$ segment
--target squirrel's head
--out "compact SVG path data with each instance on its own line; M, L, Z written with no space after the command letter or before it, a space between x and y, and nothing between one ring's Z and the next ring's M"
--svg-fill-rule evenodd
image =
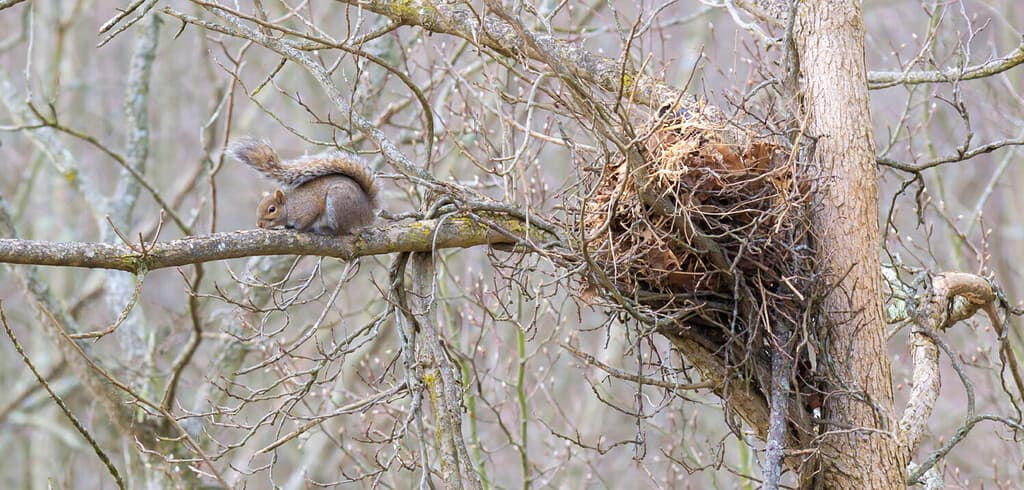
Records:
M286 218L284 210L285 202L285 195L279 188L272 193L264 195L257 207L257 223L260 228L269 229L280 229L286 226Z

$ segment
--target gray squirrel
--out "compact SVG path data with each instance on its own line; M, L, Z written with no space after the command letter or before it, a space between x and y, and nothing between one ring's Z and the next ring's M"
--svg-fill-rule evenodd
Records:
M282 187L262 198L257 208L257 224L262 229L290 229L334 236L345 235L373 223L379 208L378 191L373 172L355 156L336 151L282 162L276 151L266 143L250 138L235 140L227 149L227 153L239 161L253 168Z

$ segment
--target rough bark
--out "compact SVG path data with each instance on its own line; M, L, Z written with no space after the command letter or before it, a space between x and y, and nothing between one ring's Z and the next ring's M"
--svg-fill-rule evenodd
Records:
M189 237L147 245L142 251L137 243L131 248L122 244L59 242L13 239L0 239L0 263L112 269L138 273L164 268L244 257L289 254L334 257L348 260L360 256L495 244L511 244L516 242L516 237L539 236L539 231L531 231L518 219L496 217L486 223L469 218L451 218L443 220L426 220L368 228L353 236L333 237L289 231L265 230L250 230Z
M877 203L878 189L865 63L864 28L860 3L853 0L818 0L798 3L794 33L798 51L802 85L801 90L809 135L818 138L814 159L823 177L817 197L819 208L814 225L823 268L833 279L843 279L825 302L825 328L829 329L826 370L833 393L825 399L826 434L821 440L822 460L821 476L826 489L903 488L906 458L895 435L894 406L890 364L886 355Z

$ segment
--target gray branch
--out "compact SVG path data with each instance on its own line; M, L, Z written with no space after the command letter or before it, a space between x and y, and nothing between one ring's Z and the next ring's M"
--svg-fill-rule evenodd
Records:
M3 10L14 6L25 1L26 0L0 0L0 10Z
M940 70L928 71L914 71L888 72L874 71L868 73L869 89L880 89L900 85L908 85L930 83L937 83L979 79L998 74L1024 63L1024 40L1012 52L1005 56L989 60L981 64L964 67L948 67Z
M189 237L147 245L143 250L138 243L133 245L73 242L55 242L15 239L0 239L0 263L44 265L122 270L137 273L158 269L252 256L281 255L309 255L333 257L349 260L361 256L400 252L414 252L445 248L468 247L488 244L515 243L517 238L504 232L509 231L526 237L526 228L522 222L511 218L494 218L492 222L500 231L468 218L450 218L389 225L384 227L365 229L358 235L337 238L289 231L250 230Z
M1013 146L1024 146L1024 138L1015 138L996 141L972 149L958 148L956 153L930 161L918 163L905 163L897 161L887 157L877 157L876 164L908 172L920 172L924 170L949 163L962 162L983 154L990 153L1001 148Z
M536 46L544 52L538 52L518 34L514 26L492 15L480 15L464 5L424 0L339 0L344 3L382 15L402 24L419 26L431 32L454 35L509 57L518 58L523 56L546 63L549 58L575 76L595 84L612 93L622 92L625 97L642 104L655 107L677 100L682 96L680 90L657 79L624 67L621 60L595 55L583 48L581 43L572 42L542 33L532 33Z

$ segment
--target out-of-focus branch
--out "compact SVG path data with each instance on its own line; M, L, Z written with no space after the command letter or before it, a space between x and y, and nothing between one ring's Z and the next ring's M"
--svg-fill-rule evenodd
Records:
M84 358L74 351L70 343L63 340L67 332L77 332L82 330L71 314L65 308L41 277L37 268L12 268L13 274L35 302L38 309L43 315L55 320L41 322L42 329L58 349L72 372L104 411L107 418L123 437L146 438L142 430L137 430L138 426L133 424L131 409L120 403L120 397L110 384L105 382L86 365ZM11 221L6 202L0 195L0 232L5 236L18 236L17 231ZM91 344L84 343L78 347L82 352L90 352ZM20 241L15 239L5 240Z
M159 27L158 17L151 15L144 21L138 34L132 59L125 99L125 118L127 129L125 162L118 177L117 188L113 197L108 202L108 212L115 223L120 227L129 224L141 187L135 176L144 174L150 147L149 111L148 110L151 74L156 52ZM105 241L111 242L117 239L111 229L105 232Z
M20 385L11 391L12 395L0 407L0 424L6 423L9 416L13 413L31 396L44 387L36 381L24 385ZM49 367L43 377L47 383L53 384L57 378L63 374L68 366L67 361L61 358L53 365Z
M16 351L33 374L37 381L46 391L51 398L70 421L75 429L86 439L89 445L116 481L118 487L122 490L126 488L120 473L92 435L69 408L61 397L57 394L44 377L38 370L20 344L8 323L1 304L0 307L0 321L8 337L11 341Z
M906 85L948 82L978 79L998 74L1024 63L1024 38L1021 43L1011 52L1005 56L993 59L980 64L961 68L953 67L931 71L913 71L891 72L873 71L868 73L869 89L880 89L900 85Z
M24 132L32 142L73 190L79 194L93 216L102 222L104 196L97 191L97 187L80 170L79 163L59 138L56 129L42 125L38 125L35 117L24 99L13 83L4 66L0 63L0 103L5 107L14 123L20 126L34 126L34 130Z
M251 230L191 237L147 245L143 247L99 243L63 242L11 239L0 239L0 262L5 263L112 269L138 273L143 271L251 256L280 255L312 255L350 259L362 256L401 252L428 251L435 249L516 243L516 236L509 236L505 231L526 237L529 228L520 220L504 217L493 217L492 222L504 231L498 231L471 218L455 218L426 220L365 229L358 235L335 238L308 233L281 231ZM532 235L539 233L536 229L529 229Z
M26 0L0 0L0 10L3 10L14 6L25 1Z
M349 106L348 99L339 89L326 69L302 51L279 39L267 36L260 31L244 24L242 20L224 9L219 9L207 3L206 9L232 25L223 31L244 39L248 39L274 51L307 70L321 86L330 100L351 122L355 128L365 135L379 147L384 158L406 176L417 179L424 183L433 183L436 179L422 166L415 163L402 152L395 143L385 136L382 130Z
M127 228L132 225L133 216L146 172L146 166L150 148L149 105L150 81L158 43L159 19L150 13L138 26L124 99L125 131L126 148L121 170L118 174L115 191L106 203L108 220L114 226L102 228L102 241L115 244L120 239L116 227ZM154 368L151 358L148 354L147 336L151 334L141 308L134 308L141 288L143 274L135 277L108 269L105 273L105 301L108 311L118 313L117 321L106 332L93 332L100 335L113 333L118 345L118 358L126 365L136 365L143 369L124 374L126 382L144 392L152 391L153 378L142 374Z

